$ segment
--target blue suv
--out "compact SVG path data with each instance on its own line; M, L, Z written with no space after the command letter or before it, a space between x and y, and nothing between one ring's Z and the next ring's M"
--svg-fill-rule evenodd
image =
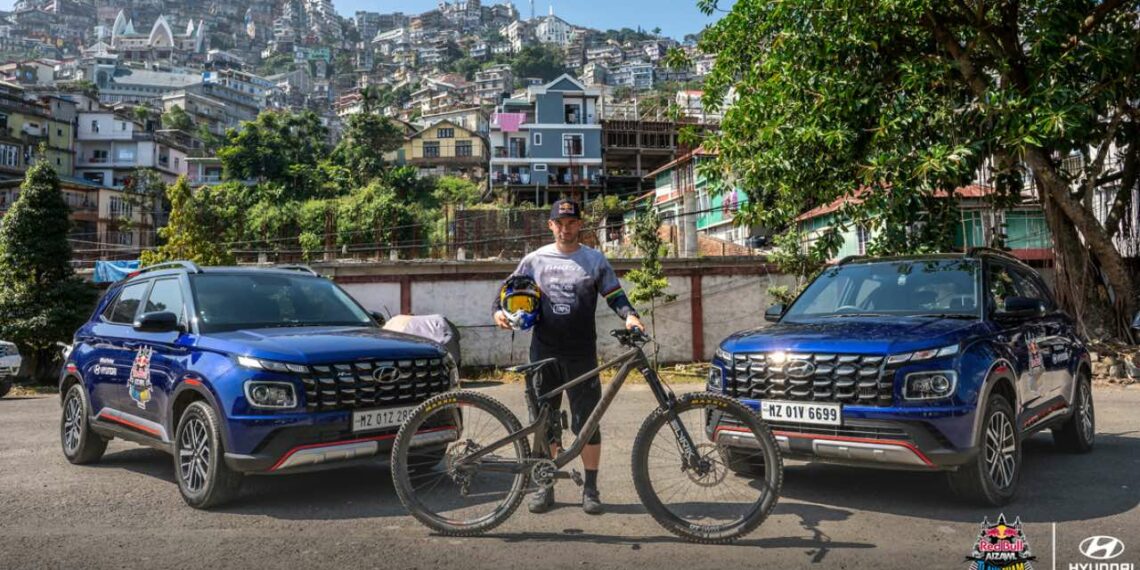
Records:
M732 335L718 346L707 387L745 401L769 422L784 454L801 459L875 467L947 471L951 487L964 497L991 505L1005 504L1014 497L1022 469L1022 439L1040 430L1051 429L1057 445L1072 452L1088 452L1094 444L1095 426L1088 350L1076 333L1073 320L1058 309L1041 277L1030 267L998 250L975 250L970 253L899 258L850 258L827 268L788 306L771 306L764 318L777 324ZM738 472L761 468L734 461L729 462ZM733 438L732 426L724 426L721 437ZM750 443L742 439L729 445L745 448Z
M75 333L72 349L61 373L61 439L64 456L73 463L82 464L100 460L110 439L119 438L172 453L176 480L185 502L198 509L220 505L237 493L243 474L295 472L369 460L389 450L399 426L417 404L458 384L458 370L443 346L421 338L383 330L381 316L367 312L338 286L307 268L201 268L185 261L151 266L109 287L89 321ZM428 426L417 438L425 458L442 459L445 445L455 438L459 417L450 425Z

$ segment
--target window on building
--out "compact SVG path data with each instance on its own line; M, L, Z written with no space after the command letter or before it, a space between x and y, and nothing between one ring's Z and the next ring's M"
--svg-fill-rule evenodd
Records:
M867 245L870 240L870 233L867 227L863 225L859 225L856 229L857 237L857 250L859 255L865 255Z
M108 162L108 150L93 150L91 162L94 163L104 163Z
M133 215L133 204L121 197L115 196L111 196L109 203L111 216L129 218Z
M440 146L438 142L425 142L423 146L423 154L425 158L438 158L440 155Z
M457 141L455 148L457 157L472 157L472 142L468 140L466 141Z
M448 138L454 138L454 128L441 128L437 130L437 138L443 139Z
M20 165L21 152L19 146L3 144L0 144L0 166L16 167Z
M100 131L100 126L98 121L96 120L92 120L91 123L91 129L93 133L99 133Z
M566 124L582 124L582 113L580 104L566 104L564 107L564 116Z
M563 156L583 156L584 150L583 135L579 134L563 134Z
M126 122L120 122L120 130L122 131L126 131L127 129Z
M542 133L540 133L536 132L535 134L534 132L534 145L537 146L541 146L542 144Z

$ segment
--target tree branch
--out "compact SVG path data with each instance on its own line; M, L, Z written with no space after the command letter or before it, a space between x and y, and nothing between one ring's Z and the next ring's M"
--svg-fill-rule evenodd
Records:
M978 72L968 55L957 41L938 21L935 15L927 12L927 24L934 37L946 50L957 65L959 72L970 88L979 99L984 99L988 86L986 82Z
M1137 143L1133 142L1126 153L1123 166L1120 186L1105 222L1105 229L1110 239L1114 238L1119 233L1121 220L1131 201L1131 193L1136 184L1140 168L1140 148L1137 147Z
M1070 51L1080 44L1081 39L1093 31L1110 13L1118 8L1123 4L1124 0L1104 0L1095 8L1091 14L1084 19L1076 34L1070 37L1068 44L1063 51L1056 59L1060 60L1066 56Z
M1092 195L1094 189L1098 178L1103 171L1105 161L1109 153L1109 149L1125 113L1122 111L1117 113L1110 123L1106 131L1104 139L1097 150L1097 154L1092 163L1086 170L1084 185L1081 195L1086 196Z

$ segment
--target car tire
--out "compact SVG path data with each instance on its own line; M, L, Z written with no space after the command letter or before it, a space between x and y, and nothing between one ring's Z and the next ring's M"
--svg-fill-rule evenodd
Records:
M196 509L207 509L225 504L235 496L240 488L243 474L229 468L224 459L225 449L217 413L204 401L195 401L190 404L179 419L173 444L175 475L179 489L185 502Z
M1072 453L1087 453L1091 451L1095 442L1095 412L1092 395L1091 383L1087 374L1082 371L1078 376L1075 388L1073 411L1070 418L1063 424L1053 430L1054 442L1061 450Z
M90 424L91 408L86 392L82 384L76 383L71 385L65 395L60 418L60 429L61 445L64 456L70 463L78 465L93 463L102 458L109 441L93 431Z
M0 379L0 398L2 398L8 394L13 385L12 381L7 379Z
M950 488L961 498L967 501L989 506L1000 506L1010 503L1016 494L1022 469L1022 456L1021 439L1012 407L1005 397L995 394L989 397L984 408L978 452L971 461L948 473Z

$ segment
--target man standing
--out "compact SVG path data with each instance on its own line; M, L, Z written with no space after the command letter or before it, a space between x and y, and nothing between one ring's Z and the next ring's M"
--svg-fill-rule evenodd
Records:
M559 200L553 204L548 225L556 241L527 255L520 263L514 274L532 277L542 292L540 317L534 328L530 350L531 362L556 357L563 371L562 379L545 370L537 381L541 394L553 390L562 381L573 380L598 366L595 318L598 296L604 297L611 309L624 319L626 328L643 328L638 315L626 297L612 267L602 253L579 242L582 221L579 203L569 200ZM601 452L600 426L588 441L581 455L585 470L585 482L582 499L583 510L590 514L601 514L602 506L597 488L597 476ZM577 435L601 397L600 380L596 378L568 390L572 419L572 432ZM538 490L527 505L533 513L547 512L554 503L553 488ZM511 328L496 295L494 319L499 328ZM555 457L562 447L560 441L551 441L551 457ZM556 411L561 405L561 394L550 402Z

